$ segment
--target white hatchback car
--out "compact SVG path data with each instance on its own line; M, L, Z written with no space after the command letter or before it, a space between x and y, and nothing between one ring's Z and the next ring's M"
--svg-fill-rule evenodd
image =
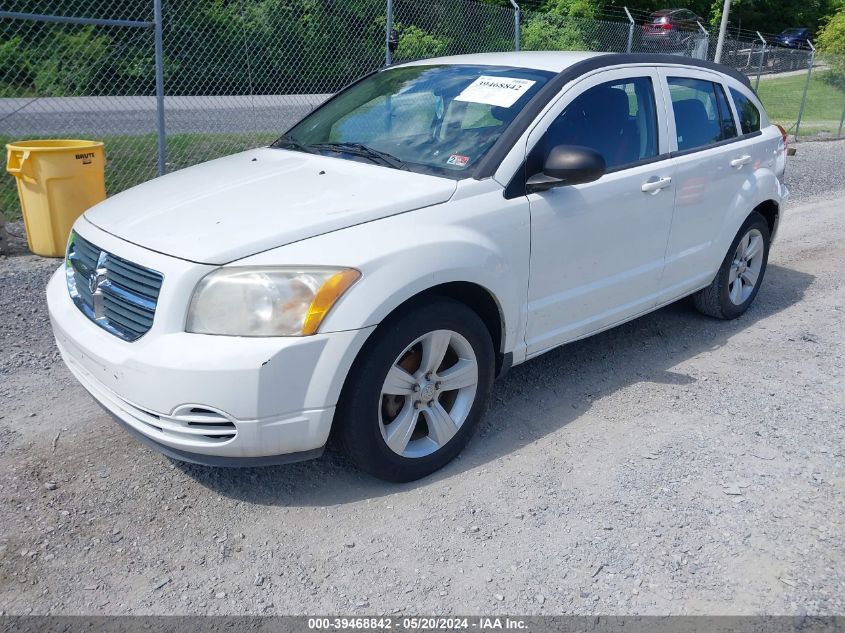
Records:
M732 319L747 310L760 287L787 190L783 183L787 138L768 118L745 77L725 67L682 57L525 51L430 59L379 70L358 81L314 110L275 143L174 173L117 195L87 211L74 227L64 265L48 284L48 304L57 342L67 366L96 399L135 435L175 459L213 465L265 465L316 457L332 435L362 469L387 480L408 481L427 475L455 458L482 417L495 376L550 349L620 324L690 294L705 314Z

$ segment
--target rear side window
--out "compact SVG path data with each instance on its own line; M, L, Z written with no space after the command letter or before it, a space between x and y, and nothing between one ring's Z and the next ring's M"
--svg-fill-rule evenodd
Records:
M722 88L713 82L705 80L681 77L669 77L668 81L676 126L678 149L682 151L710 145L736 136L736 128Z
M760 115L759 111L752 101L736 89L731 88L731 94L739 117L742 133L745 134L755 132L760 130Z
M647 77L632 77L600 84L587 90L575 98L549 127L545 137L545 150L547 154L554 146L563 144L585 146L595 150L604 157L608 170L616 169L657 156L658 145L656 109L651 79Z

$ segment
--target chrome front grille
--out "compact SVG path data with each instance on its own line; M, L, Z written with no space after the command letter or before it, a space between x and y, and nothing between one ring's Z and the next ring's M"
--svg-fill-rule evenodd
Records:
M103 250L89 242L74 232L69 242L65 265L68 290L76 306L91 320L104 329L126 341L135 341L148 331L152 326L158 298L163 278L161 273L135 264Z

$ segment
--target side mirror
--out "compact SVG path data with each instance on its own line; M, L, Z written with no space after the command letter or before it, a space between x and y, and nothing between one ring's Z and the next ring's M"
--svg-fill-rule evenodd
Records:
M574 145L557 145L550 151L543 166L542 172L531 176L526 182L526 188L529 193L545 191L554 187L579 184L595 181L601 177L606 171L606 164L604 158L597 152L591 148Z

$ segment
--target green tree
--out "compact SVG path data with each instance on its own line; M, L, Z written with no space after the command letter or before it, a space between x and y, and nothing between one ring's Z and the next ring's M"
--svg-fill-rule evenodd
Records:
M97 87L107 80L100 75L100 70L110 57L111 38L103 35L97 35L93 26L87 26L74 33L56 30L46 46L27 55L26 64L33 78L34 87L39 95L82 95L101 92Z
M526 50L583 50L587 48L582 34L573 21L564 19L560 16L544 13L532 13L523 23L521 32L522 48Z
M818 49L824 56L830 67L830 71L826 76L837 85L845 87L845 6L828 20L818 35L817 42Z
M845 59L845 6L829 19L819 33L817 40L817 47L822 52L841 56Z
M442 55L446 52L448 45L446 41L437 38L416 26L412 25L403 28L399 24L400 35L398 47L396 51L396 58L400 60L405 59L413 59L429 57L434 57Z

